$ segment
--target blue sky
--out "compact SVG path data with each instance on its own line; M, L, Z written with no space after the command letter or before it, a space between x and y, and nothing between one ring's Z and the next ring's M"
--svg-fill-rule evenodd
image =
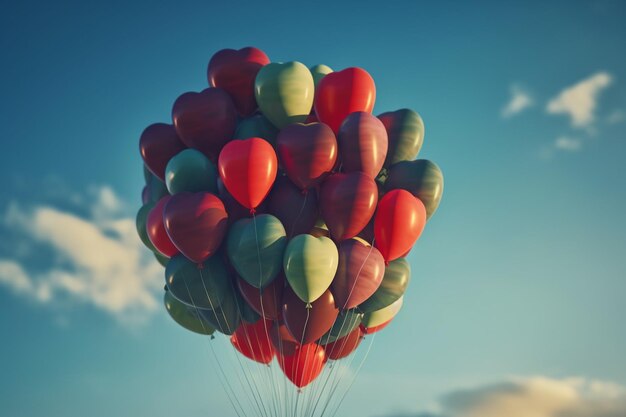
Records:
M227 415L228 405L215 377L205 341L174 326L160 306L162 273L138 246L131 228L143 182L137 138L148 123L169 121L171 105L179 93L206 88L206 66L211 55L221 48L261 47L273 61L298 60L308 65L325 64L337 69L358 65L369 71L377 83L376 114L406 106L420 112L427 127L421 157L435 160L443 169L447 184L442 204L409 258L414 272L403 311L386 331L380 334L341 412L344 417L509 415L493 407L502 392L517 392L515 409L538 407L538 416L552 417L573 408L581 416L599 416L598 403L626 411L626 333L624 329L626 282L625 158L626 96L626 4L619 1L505 3L484 1L471 5L460 2L275 2L272 6L240 2L109 2L105 4L17 2L5 5L0 20L1 45L0 158L0 301L3 313L0 317L0 401L7 416L104 416ZM542 408L548 397L562 407Z

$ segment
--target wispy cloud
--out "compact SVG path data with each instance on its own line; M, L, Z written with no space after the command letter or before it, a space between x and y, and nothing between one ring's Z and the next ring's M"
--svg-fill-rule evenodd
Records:
M602 71L596 73L581 81L564 89L555 97L549 101L546 107L546 111L550 114L564 114L570 117L571 125L576 128L588 128L594 123L598 97L601 91L607 88L613 81L612 77L608 72Z
M435 410L414 414L394 414L386 417L534 417L617 417L626 415L626 388L615 384L581 378L557 379L542 377L514 379L493 384L455 391L444 396Z
M47 204L30 205L12 201L4 213L3 224L22 244L43 246L51 255L44 266L33 262L18 253L0 255L0 284L14 293L41 304L48 304L68 302L89 304L110 314L125 323L136 323L145 319L158 307L157 295L162 285L162 270L136 236L134 218L123 215L122 209L123 204L111 188L106 186L93 188L88 193L93 203L88 211L90 215L82 216Z
M518 85L513 84L510 88L510 99L508 103L502 108L501 113L502 118L509 118L520 113L530 107L534 104L534 102L529 92L528 92Z
M555 140L554 144L554 148L560 150L571 152L581 151L583 143L582 139L567 136L560 136Z
M626 121L626 111L619 109L612 111L607 117L605 121L609 124L618 124L623 122Z

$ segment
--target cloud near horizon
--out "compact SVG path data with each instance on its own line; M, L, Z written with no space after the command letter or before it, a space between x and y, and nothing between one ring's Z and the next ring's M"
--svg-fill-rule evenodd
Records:
M517 378L488 385L454 391L443 396L436 410L412 414L393 414L385 417L552 417L626 417L626 388L612 383L581 378L555 379L544 377L531 377L529 378Z
M142 322L157 309L159 304L157 295L162 286L162 269L141 243L136 234L134 218L123 215L123 204L111 188L105 186L90 189L94 202L87 210L88 214L83 216L47 204L27 205L14 201L9 204L3 216L3 226L12 233L21 247L37 246L46 249L50 254L43 265L28 261L28 257L18 254L0 254L0 285L21 296L40 304L88 304L113 316L127 325Z

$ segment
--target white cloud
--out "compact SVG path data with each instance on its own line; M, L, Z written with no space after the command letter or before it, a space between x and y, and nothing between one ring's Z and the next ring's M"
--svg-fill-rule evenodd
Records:
M124 322L135 322L143 320L158 307L158 293L163 284L162 269L156 262L148 250L144 248L136 234L134 218L124 217L120 212L122 203L110 187L102 187L96 190L90 218L84 218L45 204L27 208L14 202L8 206L4 218L4 225L23 240L32 244L43 245L53 253L53 257L41 272L29 267L29 263L22 260L11 258L0 259L0 283L16 294L27 297L34 301L46 304L68 300L90 304L114 316Z
M530 107L534 104L533 100L529 93L517 85L512 85L510 88L510 92L511 96L509 102L502 108L501 113L502 117L508 118L520 113Z
M613 80L611 75L606 72L598 72L583 80L561 91L558 96L549 101L545 110L550 114L564 114L570 116L572 127L582 128L586 128L592 125L595 120L595 110L597 106L597 100L600 92L609 86Z
M555 149L571 152L575 152L581 150L583 143L581 139L564 136L560 136L555 140L554 145Z
M411 415L413 417L581 417L615 417L626 416L626 388L615 384L581 378L557 379L542 377L518 378L493 384L453 392L444 396L435 410ZM412 417L405 413L403 417Z

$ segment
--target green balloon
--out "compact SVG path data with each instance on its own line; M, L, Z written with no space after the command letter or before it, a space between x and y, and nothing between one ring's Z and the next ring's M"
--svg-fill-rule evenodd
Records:
M239 307L241 318L244 322L252 324L257 322L262 316L256 312L244 299L239 292L240 291L236 291L237 302Z
M281 129L290 124L304 122L312 109L314 96L314 82L310 70L300 62L288 62L286 63L271 63L261 68L256 77L255 84L255 97L261 111L277 128Z
M202 263L200 268L197 263L192 262L182 255L178 255L171 258L166 267L165 272L166 285L172 295L183 303L203 309L208 309L212 310L218 308L221 304L229 291L230 281L224 264L219 254L217 254Z
M230 287L220 306L213 310L199 310L201 316L220 332L227 335L232 335L239 326L241 321L241 317L239 303L234 288Z
M166 267L168 262L169 262L170 258L169 258L164 255L163 255L157 251L153 252L156 259L162 266Z
M410 265L405 258L399 258L389 263L386 267L383 279L379 287L373 295L357 307L362 313L367 313L382 309L392 304L403 296L409 283L411 274Z
M199 310L184 304L172 296L169 291L166 291L164 295L164 304L168 313L173 320L181 326L186 329L199 334L210 335L214 333L215 329L209 322L201 318Z
M136 229L139 236L142 242L146 247L152 251L157 251L156 249L150 240L147 232L146 227L148 215L150 211L155 205L155 203L147 203L139 209L136 218Z
M147 182L147 186L149 190L150 201L155 203L159 201L163 197L169 194L167 189L166 184L157 177L151 174L150 178Z
M422 146L425 130L423 121L419 114L412 110L408 109L403 109L392 112L384 113L378 116L385 125L388 135L389 146L384 166L388 167L395 163L402 161L408 161L416 158Z
M442 172L438 166L433 161L422 159L413 161L404 161L394 164L389 170L387 179L385 183L385 189L388 191L394 189L404 189L410 192L422 202L426 209L428 219L435 213L440 203L443 194L444 186L444 180Z
M319 82L322 78L328 74L333 72L332 68L322 64L319 64L314 66L310 68L310 71L313 77L315 86L317 89Z
M261 214L252 219L247 218L239 220L232 226L227 238L227 252L231 263L240 276L251 285L257 288L262 288L271 283L281 270L284 251L287 243L286 232L281 222L274 216L267 214Z
M147 184L150 179L150 178L152 175L152 174L149 170L145 164L143 166L143 174L145 183Z
M307 234L300 234L291 239L286 248L283 263L285 275L291 287L301 300L307 303L311 303L321 296L329 287L335 275L338 265L338 252L335 243L327 237L317 237Z
M166 167L165 176L167 189L171 195L181 192L206 192L217 193L217 170L214 164L202 153L194 149L185 149L170 159Z
M253 137L259 137L267 141L274 146L276 145L276 140L279 130L264 116L260 114L257 114L243 120L238 125L233 139L247 139Z
M403 302L403 296L396 301L390 305L382 309L372 312L364 314L361 324L366 328L370 328L378 326L387 322L396 316L400 310L402 306Z
M362 321L364 314L354 309L342 310L339 314L332 327L325 335L320 338L320 344L324 344L331 343L346 336L356 328Z

